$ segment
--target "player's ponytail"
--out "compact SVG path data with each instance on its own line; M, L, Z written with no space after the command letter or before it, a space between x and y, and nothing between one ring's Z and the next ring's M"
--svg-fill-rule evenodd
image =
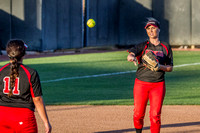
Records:
M10 88L9 88L10 90L8 95L10 98L13 94L12 92L15 86L15 81L18 76L19 78L19 62L23 59L21 58L25 55L25 51L26 47L23 41L21 40L10 40L7 44L6 50L9 58L10 58L10 64L11 62L10 69Z
M9 97L13 95L12 90L14 89L15 85L15 80L19 75L19 74L18 70L19 66L18 62L16 58L14 58L12 59L11 60L10 75L10 90L8 95Z

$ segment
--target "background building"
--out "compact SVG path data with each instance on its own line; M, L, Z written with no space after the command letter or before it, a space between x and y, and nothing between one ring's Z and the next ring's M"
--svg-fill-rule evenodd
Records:
M161 40L165 41L173 45L199 45L200 39L200 26L199 28L200 20L200 0L0 0L0 37L1 47L5 48L5 45L10 38L22 38L29 46L29 50L43 51L48 50L66 49L87 47L94 46L112 46L116 45L123 46L133 45L145 40L147 37L144 29L144 25L147 17L154 17L161 22L161 32L160 36ZM96 22L96 26L93 28L89 28L85 25L88 18L93 18Z

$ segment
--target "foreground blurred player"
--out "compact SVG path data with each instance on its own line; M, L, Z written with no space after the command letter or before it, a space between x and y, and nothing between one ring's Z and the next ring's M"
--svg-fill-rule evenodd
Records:
M134 124L137 133L141 133L142 131L143 125L143 121L148 100L150 101L150 114L151 128L150 126L151 133L159 133L160 131L161 119L160 121L161 110L165 94L165 81L164 76L165 72L171 72L173 69L173 59L171 47L167 43L161 42L160 42L159 38L160 26L159 22L155 19L153 18L149 18L147 22L145 27L147 34L149 38L148 41L146 41L137 45L129 50L129 54L127 58L128 61L133 62L134 62L136 66L136 59L138 62L138 68L136 73L136 77L134 87L134 92L133 90L134 96ZM159 69L156 71L149 69L142 63L141 58L146 52L151 51L157 56L157 59L159 63Z
M39 76L36 70L33 69L22 64L22 61L25 54L25 51L27 47L22 40L10 40L8 43L6 48L7 54L10 59L10 63L7 64L0 68L0 132L5 133L38 133L37 125L34 113L35 107L44 123L46 133L51 133L51 127L46 111L43 101L42 95L42 91Z

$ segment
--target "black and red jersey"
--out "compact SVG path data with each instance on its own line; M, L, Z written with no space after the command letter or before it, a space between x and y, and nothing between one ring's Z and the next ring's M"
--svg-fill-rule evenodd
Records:
M15 82L15 86L13 89L13 96L9 97L8 97L7 93L8 95L10 88L10 64L11 63L7 64L1 68L0 69L0 106L16 107L25 108L29 108L29 109L34 111L35 107L34 103L33 102L33 97L42 96L42 92L40 80L39 76L36 70L22 64L20 64L19 69L19 77L16 78Z
M157 72L152 71L144 66L141 61L141 58L146 52L151 51L156 55L158 60L161 65L169 65L173 66L173 55L172 50L170 45L164 42L162 42L158 45L156 46L151 43L152 42L146 41L144 42L139 44L135 46L128 50L128 52L133 52L137 58L138 60L138 68L136 74L136 78L142 81L151 82L159 82L164 81L164 76L165 72L161 70L160 70Z

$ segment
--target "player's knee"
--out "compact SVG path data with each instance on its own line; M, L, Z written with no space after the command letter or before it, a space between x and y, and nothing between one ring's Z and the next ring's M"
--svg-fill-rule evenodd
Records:
M152 124L160 124L161 123L160 120L160 114L153 114L150 116L150 120Z
M134 112L134 118L137 119L144 119L145 114L138 112Z

